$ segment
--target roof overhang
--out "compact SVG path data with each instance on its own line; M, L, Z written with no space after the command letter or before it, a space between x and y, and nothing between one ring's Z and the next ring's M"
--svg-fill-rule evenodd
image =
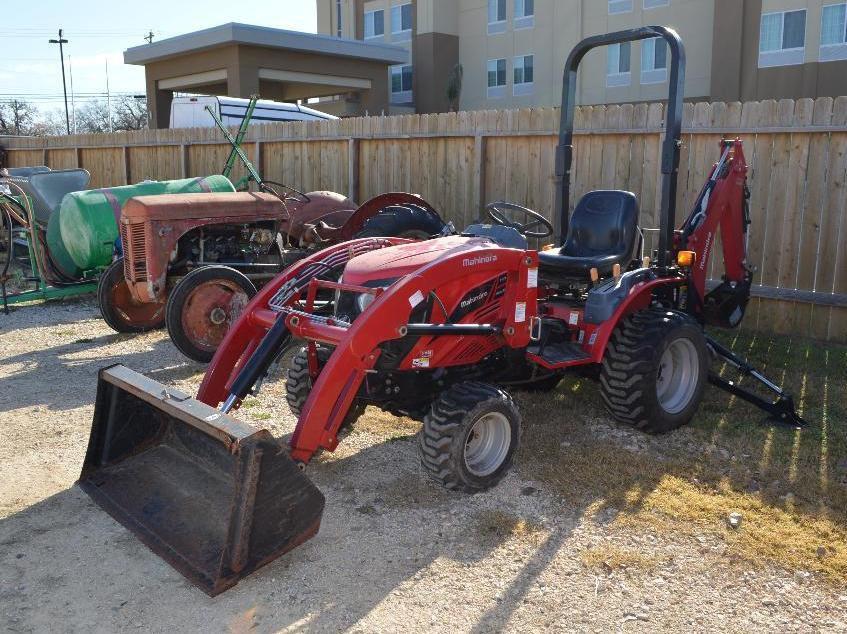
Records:
M236 23L229 23L219 26L194 32L131 48L123 52L125 64L144 65L179 55L185 55L233 44L262 47L306 53L312 53L378 62L388 65L407 63L408 51L401 47L384 44L369 43L323 35Z

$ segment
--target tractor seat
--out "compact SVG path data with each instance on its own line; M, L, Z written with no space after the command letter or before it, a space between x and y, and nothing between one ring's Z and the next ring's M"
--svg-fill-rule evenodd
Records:
M567 280L587 281L592 268L597 268L601 278L611 275L614 263L619 263L624 269L632 258L638 234L637 226L639 211L637 199L633 193L619 190L600 190L587 193L578 203L570 219L568 236L563 246L538 253L541 277L552 281Z

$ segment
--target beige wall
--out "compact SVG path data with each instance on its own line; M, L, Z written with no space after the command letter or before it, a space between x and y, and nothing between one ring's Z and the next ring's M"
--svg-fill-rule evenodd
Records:
M680 31L687 53L685 99L760 100L762 98L835 96L847 93L847 61L819 63L821 7L840 0L669 0L669 6L644 9L644 0L632 0L632 12L609 15L607 0L535 0L535 19L533 28L514 29L514 0L506 0L506 27L503 33L488 34L488 0L416 0L416 32L410 45L413 49L417 40L422 51L413 51L412 58L421 77L415 79L416 103L420 95L442 92L442 85L426 85L430 78L445 77L453 63L453 53L439 55L443 48L453 49L452 36L458 39L458 61L463 65L464 75L461 109L557 106L561 102L562 70L569 51L582 37L650 24L670 25ZM667 81L655 84L641 83L641 42L632 45L630 84L624 86L607 86L607 51L597 49L586 57L581 68L578 95L582 104L654 101L666 98ZM805 64L758 69L758 40L762 12L807 8ZM513 87L513 61L516 55L534 55L534 84L530 95L516 95ZM507 82L503 96L489 97L487 91L487 60L506 58ZM390 42L389 6L402 0L345 0L345 11L355 11L355 5L386 10L386 41ZM335 0L316 0L329 8L319 8L319 32L329 32ZM416 104L421 113L444 107L438 99ZM437 45L439 41L450 42L449 48ZM436 34L426 39L416 39L427 34Z

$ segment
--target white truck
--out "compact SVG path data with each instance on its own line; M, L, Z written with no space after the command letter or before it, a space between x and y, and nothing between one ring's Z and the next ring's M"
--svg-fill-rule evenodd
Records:
M171 104L169 128L214 127L215 123L206 109L208 104L227 127L239 126L244 118L249 103L248 99L200 95L196 96L182 96L174 97ZM259 99L249 125L277 122L311 120L334 120L336 117L302 105Z

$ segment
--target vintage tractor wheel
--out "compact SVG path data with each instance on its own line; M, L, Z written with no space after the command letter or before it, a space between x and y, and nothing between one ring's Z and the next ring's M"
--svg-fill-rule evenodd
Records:
M286 378L286 397L291 411L295 416L299 417L302 407L305 403L312 388L312 383L309 371L306 347L302 347L291 359ZM355 400L344 420L343 427L354 423L364 412L365 405ZM318 364L321 368L327 361L332 353L332 349L322 346L317 347Z
M124 259L120 258L112 263L101 275L98 283L97 298L101 315L106 323L114 330L120 333L138 333L160 328L165 324L165 302L138 303L132 296L124 275Z
M389 236L421 240L440 234L445 225L437 213L425 207L414 204L387 206L366 221L363 227L355 236L356 238Z
M701 326L691 317L681 312L658 309L648 309L629 316L617 327L611 338L602 364L600 380L602 398L607 408L616 419L650 433L660 433L670 431L688 423L700 405L707 380L709 355Z
M520 439L521 417L515 404L506 392L489 384L474 382L463 382L450 387L436 399L425 419L420 438L421 463L433 478L448 489L472 493L491 488L502 479L510 467Z
M177 283L169 295L166 312L168 332L175 346L188 357L200 363L209 363L229 328L237 320L244 308L257 291L255 285L244 275L231 267L212 265L193 270Z

